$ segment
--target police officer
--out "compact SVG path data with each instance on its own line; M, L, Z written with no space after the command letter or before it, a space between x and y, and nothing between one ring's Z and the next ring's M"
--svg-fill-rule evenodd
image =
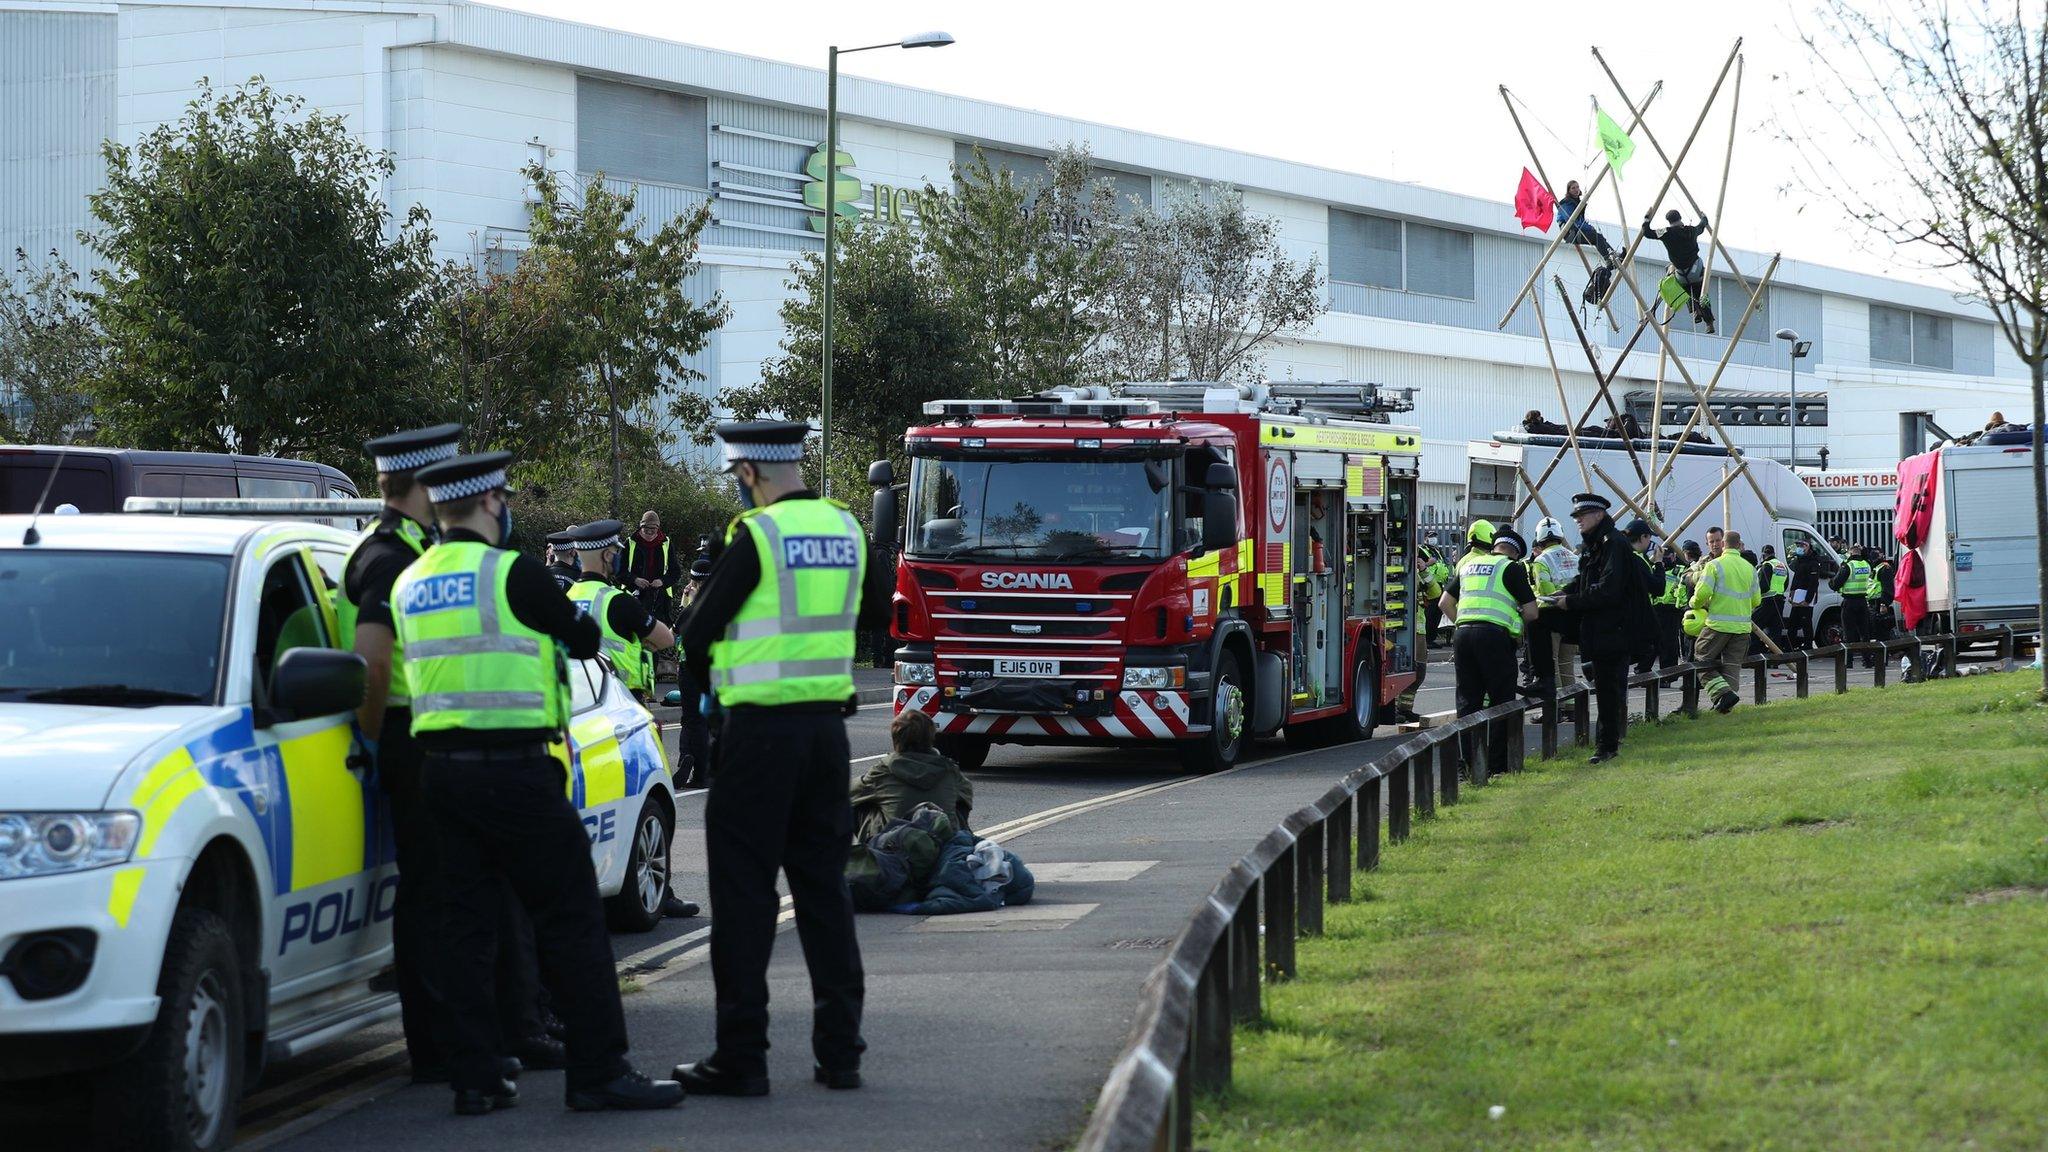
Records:
M581 572L575 557L572 544L573 526L546 536L547 552L546 570L564 593L581 579Z
M615 584L616 560L622 548L619 533L623 526L619 520L601 520L569 531L570 547L578 565L579 577L566 593L575 604L598 622L603 632L602 648L619 676L643 703L650 702L653 686L651 652L668 649L676 642L671 628L646 609L646 600L624 593Z
M1639 517L1631 520L1623 530L1622 535L1643 566L1645 577L1645 593L1652 607L1651 620L1656 621L1656 607L1664 591L1664 577L1653 556L1654 548L1653 529L1647 521ZM1650 671L1656 663L1660 650L1661 630L1653 630L1653 634L1637 639L1634 669L1638 674Z
M1617 757L1626 717L1626 681L1630 665L1642 639L1654 629L1647 573L1610 516L1611 500L1594 492L1574 495L1572 515L1583 542L1579 573L1572 586L1555 600L1558 606L1579 610L1580 642L1597 704L1596 749L1588 763L1599 764Z
M1454 577L1441 598L1440 609L1455 625L1452 642L1457 715L1469 715L1515 698L1516 646L1528 623L1537 619L1536 595L1530 584L1526 567L1519 563L1527 549L1520 535L1511 528L1495 530L1487 523L1490 552L1469 552L1460 560ZM1488 771L1505 771L1505 741L1491 741ZM1465 748L1470 761L1471 741Z
M1661 555L1653 566L1654 575L1651 583L1657 662L1660 670L1668 671L1678 666L1682 659L1682 624L1686 598L1680 554L1666 541L1662 546Z
M729 526L726 546L684 620L682 644L690 673L712 686L725 715L704 815L712 917L711 948L717 1007L716 1048L706 1059L676 1066L674 1074L692 1093L756 1096L768 1093L767 972L778 910L777 869L786 875L813 991L814 1078L832 1088L858 1088L864 979L844 873L853 825L848 795L848 745L843 718L855 701L852 668L857 631L885 617L892 584L845 507L813 495L799 470L807 428L798 422L756 421L718 425L726 465L748 509Z
M1782 649L1786 646L1785 623L1785 604L1790 575L1788 567L1778 557L1774 546L1766 544L1763 548L1757 574L1762 587L1763 600L1755 616L1755 622L1772 643Z
M432 976L434 887L439 871L437 835L423 805L420 753L411 733L411 702L402 665L394 660L392 590L397 577L430 546L432 507L415 474L423 467L456 456L462 425L449 423L373 439L364 446L375 462L384 508L346 559L337 610L343 641L366 659L366 694L357 718L364 745L375 756L378 782L389 802L399 874L393 918L393 947L403 1029L415 1084L447 1081L447 1061L441 1039L440 1005ZM509 899L495 974L500 1038L508 1053L528 1068L561 1068L565 1058L561 1044L545 1035L530 930Z
M1441 624L1440 598L1451 578L1450 569L1434 545L1424 544L1419 551L1424 567L1422 579L1423 605L1426 621L1425 641L1429 649L1442 647L1437 637Z
M1577 678L1578 648L1575 622L1565 610L1539 606L1538 617L1527 630L1529 662L1533 677L1526 689L1539 698L1548 698L1556 691L1560 677L1574 682ZM1536 554L1526 563L1532 584L1538 598L1553 597L1567 588L1578 572L1578 554L1565 544L1560 521L1546 515L1538 524L1536 534Z
M683 1100L679 1084L649 1079L631 1068L615 970L584 827L566 795L565 767L548 746L561 737L570 709L565 657L588 658L600 651L600 627L571 604L536 560L509 550L512 524L506 473L508 452L459 456L421 469L416 480L426 488L443 536L398 578L392 595L397 641L413 703L412 731L423 749L426 808L441 835L442 861L438 939L455 1112L472 1116L516 1103L517 1090L500 1076L496 1032L490 1027L491 959L499 944L497 907L508 885L531 917L542 972L567 1028L566 1105L577 1110L664 1108Z
M1876 587L1876 579L1873 567L1868 561L1864 547L1859 544L1851 546L1848 559L1831 581L1831 586L1841 593L1841 617L1845 641L1849 643L1863 642L1873 638L1869 599ZM1875 658L1867 655L1862 658L1865 667L1873 666Z
M679 737L678 773L684 788L702 787L708 779L710 760L708 727L701 700L706 687L693 676L684 662L678 661ZM699 556L690 567L688 580L678 594L678 612L687 612L694 604L712 570L712 561L706 556Z
M641 600L614 586L610 578L619 555L621 522L607 519L564 531L566 548L579 564L578 578L566 592L577 608L598 622L602 633L601 647L623 680L645 704L653 687L648 669L651 652L671 648L675 639L669 626L650 615ZM684 919L698 916L700 907L674 893L672 876L662 909L666 917Z

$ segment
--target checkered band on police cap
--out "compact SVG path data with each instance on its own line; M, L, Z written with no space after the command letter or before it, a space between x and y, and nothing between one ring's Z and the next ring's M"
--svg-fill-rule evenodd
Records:
M374 458L376 470L382 473L396 473L416 470L430 464L453 458L457 453L457 445L452 441L446 444L403 452L389 456L379 455Z
M410 472L454 457L458 454L463 425L455 423L446 423L382 436L365 442L364 447L372 457L377 471L386 474Z
M434 503L447 503L480 495L507 485L508 477L503 468L477 475L450 481L444 484L428 484L427 489L430 501Z
M803 459L805 439L810 431L807 425L792 421L763 420L720 423L715 430L722 443L723 462L728 469L737 462L772 463L797 463Z

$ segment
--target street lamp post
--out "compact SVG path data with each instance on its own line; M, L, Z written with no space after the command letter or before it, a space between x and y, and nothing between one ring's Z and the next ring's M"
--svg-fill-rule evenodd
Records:
M1789 328L1780 328L1775 334L1775 338L1788 342L1788 372L1790 383L1789 423L1791 440L1790 465L1797 471L1797 427L1800 416L1797 406L1797 393L1796 370L1797 360L1805 357L1809 354L1812 344L1811 340L1802 340L1796 332Z
M836 98L839 57L843 54L886 48L939 48L955 43L951 34L936 31L915 34L899 41L847 49L831 46L828 51L827 127L825 147L825 171L823 193L824 233L821 340L822 344L820 478L822 495L830 496L830 474L829 470L832 412L834 266L836 225L838 212L836 178L838 165Z

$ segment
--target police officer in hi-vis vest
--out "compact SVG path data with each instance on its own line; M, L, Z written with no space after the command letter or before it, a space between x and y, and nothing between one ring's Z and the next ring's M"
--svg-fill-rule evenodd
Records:
M419 471L441 529L442 539L404 571L393 590L396 639L412 701L412 732L422 747L426 808L440 835L442 869L437 942L455 1111L470 1116L515 1104L517 1089L500 1075L498 1036L492 1022L492 959L498 947L500 901L508 885L532 920L541 971L567 1029L566 1105L577 1110L664 1108L682 1101L682 1087L637 1073L626 1060L627 1040L614 964L584 826L567 796L566 768L549 747L562 738L570 709L565 658L589 659L600 651L600 626L573 606L538 561L510 550L512 522L506 472L508 452L459 456Z
M367 695L358 713L358 727L376 761L378 781L389 801L399 874L392 934L403 1029L414 1083L445 1083L449 1075L433 967L435 883L440 871L438 837L423 802L420 751L411 734L412 705L402 665L394 659L393 587L398 577L430 546L432 505L415 475L421 468L456 456L462 425L451 423L376 438L363 445L374 461L385 507L347 558L337 610L343 641L365 658ZM531 1069L561 1068L565 1060L562 1045L545 1034L530 928L509 896L501 905L504 920L495 973L500 1039L506 1053Z
M1477 552L1478 534L1467 537L1476 548L1461 558L1439 604L1444 615L1455 623L1452 645L1454 660L1456 709L1459 716L1469 715L1516 698L1516 648L1528 625L1538 618L1536 595L1521 560L1527 549L1522 537L1511 528L1494 529L1488 524L1491 553ZM1489 772L1505 771L1505 741L1491 741ZM1471 742L1466 743L1466 760L1470 762Z
M813 992L814 1078L833 1089L858 1088L864 979L844 872L852 832L845 719L856 701L852 672L856 633L885 618L893 585L850 512L806 488L800 467L807 427L797 422L756 421L718 425L726 465L748 509L729 526L725 547L683 620L682 643L687 670L715 692L724 718L704 813L712 920L711 955L717 1009L715 1050L702 1060L677 1066L673 1074L691 1093L748 1096L768 1093L768 967L779 905L776 871L785 873Z

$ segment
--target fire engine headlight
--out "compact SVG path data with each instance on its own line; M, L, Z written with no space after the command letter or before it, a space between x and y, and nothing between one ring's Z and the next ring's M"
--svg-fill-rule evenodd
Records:
M1127 667L1123 676L1123 687L1128 688L1153 690L1184 687L1185 681L1185 668L1180 666L1159 666L1155 667Z
M912 685L930 685L935 683L935 665L931 663L899 662L894 665L895 682L899 684Z
M134 812L0 812L0 880L86 870L123 863L131 859L141 827L141 818Z

